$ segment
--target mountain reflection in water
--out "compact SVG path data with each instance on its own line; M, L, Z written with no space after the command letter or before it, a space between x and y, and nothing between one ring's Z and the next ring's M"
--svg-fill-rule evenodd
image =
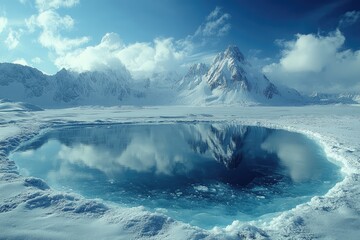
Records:
M87 196L133 205L140 204L150 208L181 209L185 208L190 211L188 217L194 214L192 209L198 208L203 209L209 200L218 208L232 215L236 213L258 216L267 212L277 211L300 202L303 196L311 196L330 188L339 177L336 166L327 161L321 148L313 141L303 135L282 130L277 130L260 127L252 127L226 123L175 123L173 124L127 124L71 127L52 130L23 146L12 154L11 158L15 160L22 174L43 178L52 187L63 189L72 189ZM288 198L289 204L279 204L271 198ZM258 196L265 198L259 206ZM179 217L183 221L187 217Z

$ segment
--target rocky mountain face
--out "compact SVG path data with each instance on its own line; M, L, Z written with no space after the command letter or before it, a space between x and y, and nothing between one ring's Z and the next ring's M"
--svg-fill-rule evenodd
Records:
M198 85L199 85L202 80L203 76L209 71L209 69L207 65L203 63L198 63L191 66L188 71L184 76L179 82L177 86L178 90L187 89L189 90L192 89Z
M126 71L120 73L110 70L103 72L98 71L78 73L70 72L64 69L63 69L51 77L52 81L56 86L56 92L55 90L54 100L60 102L69 102L77 100L95 99L99 100L103 98L112 98L120 101L130 94L130 87L131 75Z
M236 46L229 46L226 50L217 55L210 67L202 63L198 63L191 66L186 74L182 76L174 72L157 73L142 81L134 81L129 72L122 65L117 69L110 69L80 73L63 69L54 75L47 75L34 68L11 63L0 63L0 99L7 99L35 104L44 107L63 107L85 105L119 105L123 104L140 105L184 104L191 105L228 104L253 105L288 105L302 103L303 99L295 90L275 85L264 75L250 64Z
M110 70L101 72L97 71L80 73L73 72L63 69L54 75L46 75L36 69L29 67L16 64L4 63L0 63L0 98L9 99L16 101L21 101L36 104L45 107L52 107L73 106L85 104L106 105L115 105L130 94L130 89L129 85L131 81L131 74L127 71L114 71Z
M205 77L207 82L210 86L212 90L218 88L225 89L231 87L239 87L245 91L251 91L252 86L249 80L246 75L247 75L245 68L249 63L245 59L243 55L238 48L234 46L231 46L226 49L226 51L218 54L213 63L210 69L207 73Z
M34 68L22 66L22 65L7 63L0 63L0 93L4 93L1 95L8 95L7 99L17 95L16 91L8 91L11 86L15 84L16 85L24 87L24 92L23 94L25 98L29 98L42 96L46 88L50 85L48 77L38 70ZM4 98L3 96L0 98Z
M261 104L270 105L296 101L301 102L301 96L295 90L276 86L264 75L256 69L252 67L250 63L246 60L244 56L236 46L229 46L225 51L218 54L208 70L206 66L202 64L196 64L189 69L189 71L179 83L180 89L180 101L185 102L195 102L199 104L231 104L254 105Z

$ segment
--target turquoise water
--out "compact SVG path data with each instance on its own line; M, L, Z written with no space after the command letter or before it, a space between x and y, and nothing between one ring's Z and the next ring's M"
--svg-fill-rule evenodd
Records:
M89 198L99 198L126 206L143 206L151 211L162 212L178 220L209 229L215 226L225 226L236 220L246 221L256 219L264 215L290 209L301 203L308 201L312 196L326 193L341 177L337 166L328 161L322 150L315 142L300 134L282 130L217 123L174 123L170 124L131 124L66 127L50 131L26 143L10 156L16 163L21 174L42 178L54 189L75 192Z

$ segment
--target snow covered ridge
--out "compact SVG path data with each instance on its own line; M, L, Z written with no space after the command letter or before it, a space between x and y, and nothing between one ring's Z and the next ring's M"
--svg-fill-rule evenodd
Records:
M360 94L354 93L333 94L318 93L313 93L310 97L312 101L312 102L320 104L359 104L360 102Z
M355 239L359 236L360 216L360 186L360 141L358 137L360 133L358 121L360 115L359 106L333 106L281 107L195 107L191 108L183 107L131 108L110 108L86 107L32 112L0 111L0 239L79 239L79 237L89 239ZM263 221L251 222L240 222L236 220L226 228L215 228L208 231L175 221L159 213L149 213L141 207L133 208L121 208L97 199L89 200L75 194L57 192L49 188L44 181L30 177L26 178L19 175L15 163L8 160L7 155L24 141L34 136L40 131L61 124L82 124L148 122L160 123L166 121L218 121L235 122L247 125L258 125L301 132L317 140L322 144L327 155L337 161L341 162L345 180L340 182L325 195L313 197L309 202L299 205L294 209L267 217Z
M128 71L124 69L113 71L112 70L77 73L63 69L54 75L50 76L44 74L36 69L31 67L8 63L0 63L0 94L1 98L6 98L15 101L27 102L33 104L43 107L52 107L57 108L66 106L89 105L114 105L122 100L130 94L129 84L132 79Z
M295 90L280 86L276 86L263 74L251 66L237 46L229 46L225 51L218 54L215 58L209 69L203 64L196 64L191 67L189 71L179 83L180 87L179 102L190 104L202 105L215 104L229 104L252 105L296 105L303 104L307 101Z
M157 73L145 80L134 80L128 71L122 65L117 69L108 69L100 71L85 72L79 73L63 69L54 75L50 76L44 74L37 69L16 64L6 63L0 63L0 98L7 98L11 100L31 103L41 107L52 108L87 105L165 105L174 104L197 105L224 104L259 105L295 105L304 104L305 100L295 90L275 85L264 75L255 69L251 65L236 46L229 46L225 51L218 54L210 67L202 63L194 64L183 77L176 73Z

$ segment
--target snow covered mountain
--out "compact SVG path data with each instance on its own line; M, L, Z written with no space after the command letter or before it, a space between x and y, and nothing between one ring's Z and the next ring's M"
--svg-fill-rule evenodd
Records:
M209 70L208 66L206 64L202 63L198 63L191 66L188 71L185 75L179 82L177 88L180 90L187 89L189 90L194 88L201 83L202 79L202 78Z
M210 67L202 63L194 64L183 77L175 72L168 72L156 73L143 80L134 80L129 72L124 66L120 66L116 69L107 69L100 71L91 71L79 73L63 69L54 75L47 75L34 68L11 63L0 63L0 99L9 99L13 101L26 102L47 108L67 107L85 105L163 105L175 104L194 105L225 104L250 105L286 105L303 104L305 100L297 91L284 87L276 86L264 75L250 64L236 46L229 46L225 51L218 54Z
M299 93L292 89L276 86L264 75L251 66L244 56L236 46L229 46L225 51L218 54L209 69L203 64L197 64L191 67L189 71L179 83L180 92L179 102L185 103L206 104L231 104L254 105L260 104L267 105L279 104L284 105L301 103L303 100Z
M73 102L78 104L113 105L117 103L119 104L122 100L130 94L130 88L131 76L129 72L125 71L120 72L118 71L107 70L102 72L97 71L80 73L70 72L64 69L63 69L50 78L55 85L55 91L53 99L58 102Z
M84 105L117 105L125 98L130 95L130 89L129 85L132 80L130 73L125 68L123 69L88 72L78 73L63 69L54 75L46 75L34 68L29 67L16 64L4 63L0 63L0 98L31 103L44 107L58 107Z
M37 69L16 64L6 63L0 63L0 90L1 98L6 98L19 101L39 97L45 94L45 89L49 87L49 78Z

